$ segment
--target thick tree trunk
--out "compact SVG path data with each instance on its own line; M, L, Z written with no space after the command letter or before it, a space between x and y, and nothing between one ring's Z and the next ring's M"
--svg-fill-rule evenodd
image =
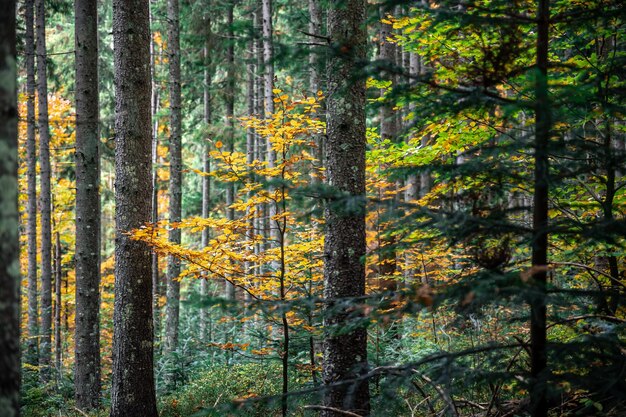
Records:
M537 29L537 52L536 61L537 69L535 91L535 150L533 221L532 262L534 287L530 298L531 318L530 330L531 336L531 375L533 379L531 393L531 408L533 417L546 417L548 413L547 395L547 371L546 308L546 286L548 255L548 216L549 172L548 147L551 131L551 115L547 80L549 41L549 0L539 0L538 4Z
M100 206L99 184L100 180L98 72L98 20L96 0L78 0L75 4L76 92L76 236L76 273L75 366L75 397L77 407L84 410L94 409L99 405L101 384L100 379L99 309L100 301Z
M323 378L327 388L324 401L326 406L365 415L370 414L368 380L354 380L367 371L367 333L365 328L359 328L344 334L332 334L333 330L347 325L347 313L343 307L340 312L335 312L337 299L362 296L365 292L365 150L366 146L365 129L365 83L363 79L354 79L359 68L366 55L366 2L362 0L332 1L329 6L328 31L334 50L327 65L328 89L327 114L327 166L328 182L337 192L346 193L358 200L358 209L349 213L337 209L335 202L330 202L326 209L326 233L324 253L325 264L324 277L325 286L324 295L327 304L325 326L332 333L325 335L324 348ZM341 413L327 409L320 414L325 417L340 417Z
M27 194L28 198L27 209L28 271L28 330L27 351L25 357L27 363L35 366L38 362L38 335L39 331L37 266L37 192L36 188L37 168L36 137L35 104L36 95L35 90L35 53L34 30L34 0L26 0L25 5L25 51L27 106L27 140L26 144L27 160Z
M228 34L227 57L227 83L226 100L227 142L227 152L234 152L234 106L235 100L234 47L235 41L233 24L234 4L234 0L230 0L228 6L227 18ZM234 183L230 182L227 186L226 204L227 218L230 222L235 220L235 211L231 206L234 202L235 188ZM233 300L235 299L235 286L230 282L226 280L224 297Z
M44 0L35 0L37 66L38 84L38 117L39 139L39 155L41 186L40 191L41 229L41 328L40 359L42 380L48 380L50 376L51 354L52 315L52 260L51 255L52 247L51 224L51 177L50 154L50 138L48 122L47 77L46 63L47 59L45 36L45 13Z
M115 189L116 215L115 283L113 362L111 398L111 417L157 416L153 364L153 338L151 268L151 250L145 243L132 240L127 233L149 222L151 217L151 166L150 162L151 138L151 105L149 2L145 0L113 0L113 27L116 106L115 143L116 181Z
M0 330L0 403L0 415L7 417L19 417L20 413L19 395L20 385L19 301L19 271L18 192L17 174L18 168L17 115L16 21L16 2L7 0L0 2L0 81L0 144L0 180L2 187L0 194L0 216L2 220L0 228Z
M167 6L168 16L169 61L170 111L170 175L169 192L170 196L169 209L169 222L180 222L182 211L182 155L181 144L182 140L181 111L181 83L179 25L179 5L178 0L168 0ZM165 353L171 353L177 349L180 306L180 283L178 279L180 272L180 259L170 254L168 258L166 320ZM169 240L174 244L181 244L181 231L178 227L169 231ZM170 380L171 375L167 375Z

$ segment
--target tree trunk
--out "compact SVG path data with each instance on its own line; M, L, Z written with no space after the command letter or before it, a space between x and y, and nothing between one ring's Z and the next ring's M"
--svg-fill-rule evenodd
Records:
M531 393L531 408L533 417L546 417L548 413L548 407L546 395L548 390L547 381L546 300L546 287L548 252L548 214L549 174L548 147L551 131L551 117L547 80L549 41L549 0L538 0L537 53L536 61L537 69L535 91L535 150L533 221L532 262L534 287L530 298L531 316L530 332L531 336L531 375L533 379Z
M55 291L54 314L55 365L56 371L57 381L60 382L62 377L62 342L61 319L62 296L61 289L62 277L61 248L60 235L58 230L55 235L54 266L54 283Z
M19 395L20 385L19 302L19 273L18 186L17 177L18 165L17 114L16 21L16 2L3 0L0 4L0 80L0 153L0 179L2 183L2 191L0 195L0 216L2 220L0 230L0 329L0 392L0 415L7 417L19 417L20 413Z
M100 285L100 205L99 184L100 180L98 74L98 20L96 0L78 0L75 4L76 84L76 154L76 267L75 372L75 397L77 407L83 410L90 410L98 407L100 400L101 381L100 376L100 331L99 327Z
M212 80L211 67L211 37L212 37L210 13L206 13L206 18L205 27L207 31L203 53L204 57L204 65L203 120L207 129L211 124L212 113L211 108L211 84ZM209 218L211 194L211 184L209 175L202 176L202 218ZM207 341L207 323L209 314L208 307L202 306L200 312L200 340ZM203 171L208 174L211 170L210 157L210 138L207 138L204 148L203 157ZM209 292L209 288L207 277L203 277L200 283L200 294L204 302ZM208 245L210 237L210 228L204 228L202 232L201 241L202 248ZM210 11L210 2L206 7Z
M325 336L324 351L323 380L327 387L324 400L326 406L363 415L370 414L368 380L351 382L341 385L335 384L357 378L367 371L367 333L365 328L359 328L345 334L332 334L332 331L347 325L347 306L340 308L340 312L333 312L335 300L339 298L363 296L365 292L365 151L366 145L365 130L365 83L363 79L355 79L359 67L366 58L366 4L364 0L348 0L344 1L333 1L329 6L328 31L334 50L327 64L328 89L327 112L327 165L328 183L339 193L347 193L353 198L358 200L357 207L349 213L338 209L336 202L328 202L326 209L326 233L324 253L324 295L327 305L324 323L331 333ZM341 413L326 409L320 414L325 417L340 417Z
M179 5L178 0L168 0L167 5L168 18L169 60L170 112L170 176L169 191L170 195L169 210L169 219L171 223L180 222L182 211L182 162L181 139L182 128L181 123L181 83L179 25ZM165 353L171 353L177 349L180 306L180 283L178 279L180 272L180 259L170 254L168 258L166 324ZM181 238L181 229L174 228L169 231L169 241L180 246ZM170 380L171 375L167 375Z
M312 49L309 54L309 64L310 68L309 79L309 91L315 96L321 87L320 76L320 64L319 53L316 49ZM308 30L311 35L322 36L322 13L319 0L308 0L309 16L309 25Z
M246 53L247 80L246 91L247 116L251 118L255 115L255 74L254 39L251 39L248 44L248 49ZM254 160L256 132L251 128L247 128L246 133L246 160L248 172L248 182L252 182L254 173L252 166ZM246 207L247 227L246 236L248 248L252 249L254 245L253 241L254 231L254 216L251 216L251 208ZM255 273L256 267L254 262L246 261L244 267L245 275L254 277L256 279ZM257 12L253 12L251 25L254 26ZM252 196L252 192L248 192L247 197L248 201ZM246 297L249 301L250 296L246 292Z
M50 140L48 121L47 76L46 64L47 58L45 36L45 13L44 0L35 0L37 66L38 84L38 106L39 152L41 186L40 192L41 228L41 329L40 357L41 375L43 380L47 381L50 376L52 321L52 262L51 253L52 247L51 224L51 189Z
M227 152L234 152L234 104L235 100L234 49L235 38L234 37L233 19L234 9L234 0L230 0L228 6L227 18L228 34L227 57L227 80L226 103L227 135ZM226 204L227 218L230 222L235 220L235 211L231 206L234 202L235 188L234 183L230 182L227 186ZM226 280L224 297L233 300L235 299L235 286L230 282Z
M159 98L159 89L156 80L156 71L155 56L157 53L153 37L151 36L150 48L151 66L151 111L153 127L152 134L152 208L151 215L152 223L155 224L159 221L158 198L158 141L158 120L157 115L160 103ZM152 281L153 303L153 322L155 342L157 344L160 337L161 322L160 299L161 287L159 269L159 256L157 252L152 250ZM152 28L152 11L150 14L150 25Z
M149 4L147 0L113 0L114 73L116 98L115 145L116 181L115 190L116 212L115 289L111 417L157 416L153 364L153 338L151 268L151 250L145 243L132 240L127 233L149 222L151 217L151 166L150 162L151 138L151 99Z
M310 87L309 89L315 97L322 88L321 78L320 76L321 56L319 47L313 46L309 54L309 62L310 70L309 79ZM322 10L319 0L309 0L309 32L313 35L322 36L323 31L322 24ZM325 155L324 146L324 141L325 135L320 134L315 136L316 151L315 152L316 163L314 167L318 169L311 170L312 178L312 183L316 183L320 181L318 174L318 170L324 167L324 159Z
M36 185L37 171L35 97L35 54L34 31L34 0L26 0L25 5L25 52L27 104L27 141L26 145L27 161L27 190L28 200L27 207L28 273L28 330L27 351L25 357L27 363L35 366L38 362L38 336L39 332L38 319L38 293L37 270L37 194Z
M381 227L379 231L380 240L379 257L379 271L380 281L379 290L384 291L395 291L397 288L397 283L393 276L396 266L395 239L385 233L385 227ZM387 140L392 141L396 139L398 128L396 114L393 109L394 103L385 97L387 89L380 89L380 95L383 100L380 110L380 132L381 140ZM387 39L391 36L392 26L390 23L380 22L380 37L379 60L386 66L391 67L395 65L396 57L396 45ZM380 190L382 199L389 193L395 192L395 185L391 185L384 190ZM396 88L396 78L389 73L388 76L392 81L392 88ZM386 18L387 13L381 5L380 12L381 19ZM390 201L388 210L392 209ZM379 219L380 222L384 223L384 219ZM387 169L387 166L383 166L383 170ZM381 213L383 217L385 213Z

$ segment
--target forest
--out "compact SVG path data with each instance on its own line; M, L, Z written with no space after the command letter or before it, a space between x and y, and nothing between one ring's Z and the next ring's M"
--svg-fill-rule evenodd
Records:
M0 417L374 416L439 417L489 417L626 416L626 6L615 0L0 0Z

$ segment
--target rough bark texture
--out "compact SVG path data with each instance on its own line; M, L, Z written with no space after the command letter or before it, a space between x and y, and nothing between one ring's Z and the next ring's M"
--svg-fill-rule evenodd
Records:
M1 0L0 5L0 186L2 190L0 194L0 264L0 391L0 415L4 417L16 417L20 416L19 399L20 377L19 312L19 259L18 206L17 201L18 195L17 172L18 167L17 142L17 124L18 118L17 107L16 28L15 18L16 14L16 1Z
M328 88L327 115L327 176L329 185L338 191L349 194L360 201L359 209L349 214L342 210L337 210L335 204L328 204L326 211L326 233L324 253L324 279L325 283L324 296L330 308L338 298L363 296L365 289L365 208L364 204L365 190L365 84L363 79L354 79L366 52L366 34L365 27L366 5L365 0L330 1L328 20L328 31L333 47L327 66ZM343 335L327 334L324 341L323 379L327 387L324 401L326 406L365 415L369 414L369 395L367 381L353 381L367 369L367 330L362 328ZM326 328L337 328L346 324L346 313L328 314L329 308L324 321ZM340 417L341 413L326 409L320 415L327 417Z
M115 288L113 356L113 367L111 397L111 417L157 416L153 367L153 338L151 268L151 250L145 243L132 240L126 233L150 221L151 213L151 166L150 162L151 138L151 99L149 4L147 0L113 0L113 27L116 106L115 111L115 151L116 173L115 195L116 207Z
M547 394L546 306L546 287L548 252L548 211L549 177L548 147L551 128L551 119L547 80L549 37L549 0L539 0L538 4L537 29L537 54L536 58L537 74L535 89L535 152L532 253L533 281L534 286L530 301L531 311L531 375L533 379L531 393L531 408L533 417L544 417L548 415Z
M167 4L168 20L168 30L170 105L170 175L169 192L170 196L169 209L169 222L180 222L182 210L182 183L181 122L181 83L179 25L179 5L178 0L168 0ZM170 254L168 258L166 322L165 353L173 352L177 349L180 305L180 283L178 279L180 272L180 259ZM169 240L176 245L181 243L181 231L177 227L169 231Z
M76 93L76 247L75 255L76 267L75 372L75 397L77 407L84 410L94 409L99 405L101 384L100 372L99 317L100 293L100 205L99 184L100 180L99 133L98 65L97 0L76 0L75 5Z
M27 351L25 357L27 363L35 366L38 362L38 335L39 331L38 318L37 245L37 193L36 189L37 167L36 140L35 101L36 97L35 92L35 55L34 32L34 0L26 0L25 5L25 52L27 104L27 140L26 144L27 162L27 193L28 197L27 210L28 216L27 220L28 260L28 330Z
M47 380L50 375L52 320L52 258L51 254L52 248L51 223L51 173L49 144L50 140L48 121L47 76L46 64L47 58L45 36L45 15L44 0L35 0L37 69L38 87L38 112L39 146L40 180L41 178L40 195L41 225L41 325L40 356L41 374L43 379Z

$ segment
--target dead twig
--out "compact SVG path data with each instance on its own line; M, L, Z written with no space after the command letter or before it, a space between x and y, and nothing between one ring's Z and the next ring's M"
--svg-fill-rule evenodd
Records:
M364 417L359 414L352 412L339 409L332 407L317 405L306 405L302 407L304 408L302 409L316 410L327 411L331 411L344 415L352 417Z

